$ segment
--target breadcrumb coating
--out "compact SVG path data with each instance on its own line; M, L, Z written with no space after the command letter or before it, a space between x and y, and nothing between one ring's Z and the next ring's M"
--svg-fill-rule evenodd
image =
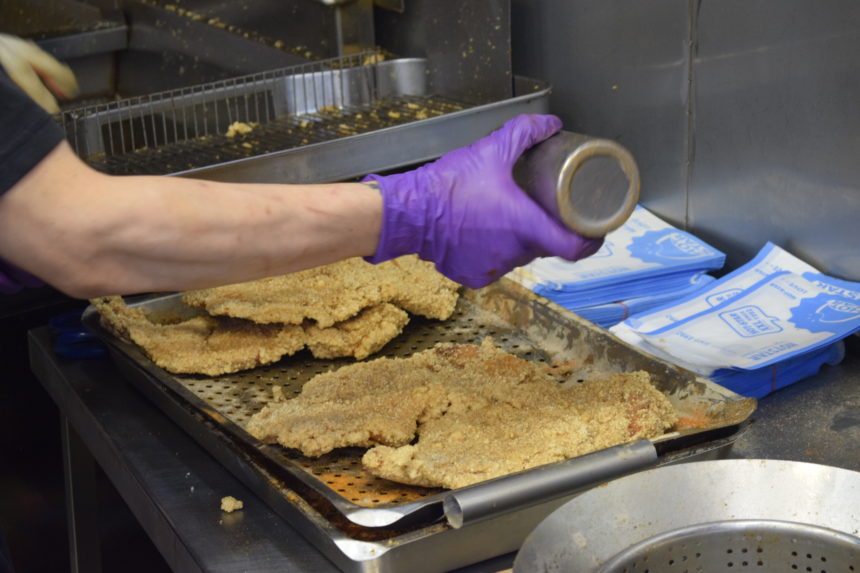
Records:
M106 328L138 345L157 365L172 373L183 374L202 374L214 376L237 371L275 362L285 355L294 353L304 348L304 332L301 326L261 325L246 321L205 316L196 317L174 324L159 324L151 321L141 309L128 307L120 297L105 297L90 301L101 315L101 322Z
M106 297L90 301L100 313L102 324L117 335L138 345L155 364L174 374L200 374L215 376L234 372L272 363L308 347L317 358L352 357L362 359L379 350L389 341L400 333L409 318L405 312L391 305L380 305L366 309L353 318L328 328L321 328L307 322L303 325L257 324L247 320L224 317L201 316L171 324L161 324L154 322L139 308L128 307L120 297Z
M391 304L384 303L363 310L356 316L327 328L322 328L306 321L304 327L307 346L316 358L327 359L349 356L361 360L378 351L388 342L401 333L410 318L406 312Z
M411 313L442 320L449 318L453 312L458 298L458 285L435 270L432 264L411 255L374 265L358 257L331 264L289 274L250 282L183 293L183 301L189 305L205 309L209 314L244 318L259 323L301 324L305 319L313 320L322 329L352 317L365 308L383 303L391 303Z
M451 317L458 299L458 285L437 272L432 265L413 256L406 256L377 265L355 258L287 275L233 285L182 293L183 303L201 308L210 314L173 324L162 324L151 320L141 308L129 308L120 297L105 297L91 301L102 316L102 324L119 335L139 345L158 366L177 374L221 375L271 363L306 348L318 359L350 357L361 360L378 351L401 332L410 319L407 312L441 320Z
M658 436L675 422L675 414L668 400L651 386L647 373L636 372L583 383L566 390L525 397L521 395L513 403L497 401L470 412L448 413L419 427L417 444L398 447L378 446L365 453L362 460L365 468L376 476L407 484L457 488L639 439Z
M668 399L652 386L647 372L621 374L570 386L560 384L548 374L548 367L524 361L495 347L490 338L479 346L467 344L442 344L408 358L380 358L318 375L304 386L302 394L294 399L269 403L251 419L246 429L259 439L297 449L307 456L319 456L339 447L356 446L372 448L362 457L366 469L378 477L420 486L456 488L640 438L660 435L677 420Z

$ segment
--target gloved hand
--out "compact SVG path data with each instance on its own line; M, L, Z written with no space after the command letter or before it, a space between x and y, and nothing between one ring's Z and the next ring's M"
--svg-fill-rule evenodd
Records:
M493 282L514 268L541 256L556 256L575 261L595 253L602 244L602 239L588 239L570 231L552 218L517 186L512 175L513 164L525 150L561 130L561 120L551 115L521 115L507 122L497 131L469 146L449 152L436 161L409 172L387 176L368 175L364 181L377 181L383 197L383 218L380 238L375 254L365 260L376 264L405 254L417 253L422 259L434 262L439 271L454 281L472 288L478 288Z
M0 34L0 64L15 83L35 101L49 113L57 113L59 109L56 97L67 99L74 97L78 92L77 81L71 69L40 48L33 42L5 34Z
M36 277L0 259L0 295L14 294L26 288L31 288L45 286L45 283Z

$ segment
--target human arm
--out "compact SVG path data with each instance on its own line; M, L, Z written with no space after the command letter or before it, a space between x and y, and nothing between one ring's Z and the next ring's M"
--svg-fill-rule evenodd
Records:
M375 178L382 188L382 193L371 185L356 183L309 185L236 184L157 176L108 176L86 166L63 141L0 199L0 256L69 294L81 298L110 294L195 289L282 274L354 256L367 256L373 263L413 252L432 262L450 278L471 287L482 286L535 257L554 255L576 260L594 253L601 244L570 232L548 216L513 183L509 168L522 150L556 130L555 121L534 128L534 118L525 117L466 148L449 153L436 162L404 174Z
M235 184L168 177L144 176L119 177L102 174L86 166L63 142L0 199L0 255L70 295L83 298L109 294L193 289L282 274L350 257L373 254L378 239L382 202L378 190L360 183L308 185Z
M0 269L0 283L9 285L8 292L34 284L19 269L29 272L70 295L85 298L99 295L198 288L269 276L373 252L378 234L378 213L382 204L377 190L358 184L309 186L230 184L168 177L112 177L91 169L73 153L53 119L0 71L0 257L18 269Z

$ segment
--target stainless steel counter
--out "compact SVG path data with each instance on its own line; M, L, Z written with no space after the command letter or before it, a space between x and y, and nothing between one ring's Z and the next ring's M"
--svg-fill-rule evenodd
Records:
M42 328L29 332L31 368L59 407L63 417L66 478L72 541L73 571L100 572L99 543L94 526L99 516L92 512L94 463L102 468L174 571L338 571L333 565L137 391L126 383L108 359L72 361L57 357L51 349L49 330ZM844 363L761 401L755 421L736 444L731 456L800 460L860 470L860 340L854 339ZM461 570L476 573L502 570L511 566L512 554ZM220 512L220 499L228 494L245 501L244 510L230 514Z
M860 471L860 338L852 336L846 340L847 352L844 362L834 367L826 367L817 375L781 390L760 400L759 407L749 431L738 439L732 449L732 457L793 460L830 465Z

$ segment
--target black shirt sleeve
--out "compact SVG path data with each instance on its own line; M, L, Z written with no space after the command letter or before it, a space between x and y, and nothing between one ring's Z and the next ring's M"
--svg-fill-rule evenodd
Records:
M0 69L0 194L4 193L19 181L64 139L63 131L50 115L31 99Z

